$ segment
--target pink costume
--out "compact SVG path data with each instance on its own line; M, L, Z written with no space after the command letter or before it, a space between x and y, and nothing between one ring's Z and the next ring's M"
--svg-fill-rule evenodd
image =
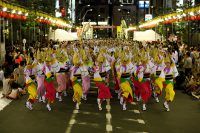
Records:
M45 95L45 93L44 80L45 76L43 72L42 73L43 64L42 63L38 63L37 68L36 74L37 86L37 92L39 97L41 97Z
M56 74L56 77L58 85L57 91L60 93L64 91L65 89L66 91L66 86L67 84L66 83L67 81L65 73L67 69L64 63L60 63L59 61L60 69Z
M83 93L85 95L87 95L88 92L90 87L90 78L88 70L88 67L85 65L84 65L80 67L81 75L82 75L82 79Z

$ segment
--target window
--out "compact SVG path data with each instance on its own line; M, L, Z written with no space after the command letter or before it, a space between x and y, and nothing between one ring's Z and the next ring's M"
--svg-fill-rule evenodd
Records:
M100 21L105 21L105 18L100 18Z
M119 1L123 4L133 4L134 2L134 0L121 0Z
M105 12L105 8L100 8L100 14L104 14Z

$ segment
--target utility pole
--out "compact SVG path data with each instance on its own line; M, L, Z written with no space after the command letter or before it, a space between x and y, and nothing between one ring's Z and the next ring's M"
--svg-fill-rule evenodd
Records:
M139 0L135 0L136 10L136 25L140 24L139 23L139 5L138 7L139 3Z
M112 1L110 0L109 4L108 2L109 9L108 22L109 26L113 26L113 8L114 6ZM113 28L109 28L109 37L112 37Z

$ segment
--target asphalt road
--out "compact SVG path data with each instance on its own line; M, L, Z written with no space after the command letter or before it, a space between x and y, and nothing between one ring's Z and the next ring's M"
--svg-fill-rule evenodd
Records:
M129 104L127 110L123 111L120 105L116 95L112 91L113 97L111 100L111 105L106 105L106 102L104 102L102 111L98 110L96 99L97 95L96 93L90 93L87 101L82 101L79 111L75 109L75 105L72 100L72 92L70 89L68 96L64 98L63 102L58 102L58 100L53 104L51 112L47 111L45 104L41 103L37 103L33 106L34 110L30 111L25 107L26 97L28 96L24 96L16 101L13 101L0 112L0 133L105 133L109 132L118 133L146 133L144 132L153 133L200 133L199 119L200 121L200 102L187 95L183 93L179 90L176 90L176 94L174 102L170 106L171 112L166 112L163 107L163 95L160 101L160 103L156 103L152 98L147 105L147 111L143 112L141 102L137 103Z

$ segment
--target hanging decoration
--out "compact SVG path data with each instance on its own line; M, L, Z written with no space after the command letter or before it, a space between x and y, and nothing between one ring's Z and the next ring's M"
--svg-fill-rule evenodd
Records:
M6 18L9 19L23 20L23 21L27 20L27 18L28 14L32 12L31 10L26 10L28 9L23 8L10 4L0 1L0 6L1 8L0 13L0 17ZM69 28L73 27L65 21L61 19L53 17L42 12L37 12L35 13L37 17L36 21L47 24L59 27L65 28L65 27Z
M170 24L175 22L188 21L195 21L200 20L200 5L198 6L186 9L180 12L176 12L167 14L162 16L157 17L149 21L143 23L139 25L139 28L153 28L157 26L161 23L162 24Z

